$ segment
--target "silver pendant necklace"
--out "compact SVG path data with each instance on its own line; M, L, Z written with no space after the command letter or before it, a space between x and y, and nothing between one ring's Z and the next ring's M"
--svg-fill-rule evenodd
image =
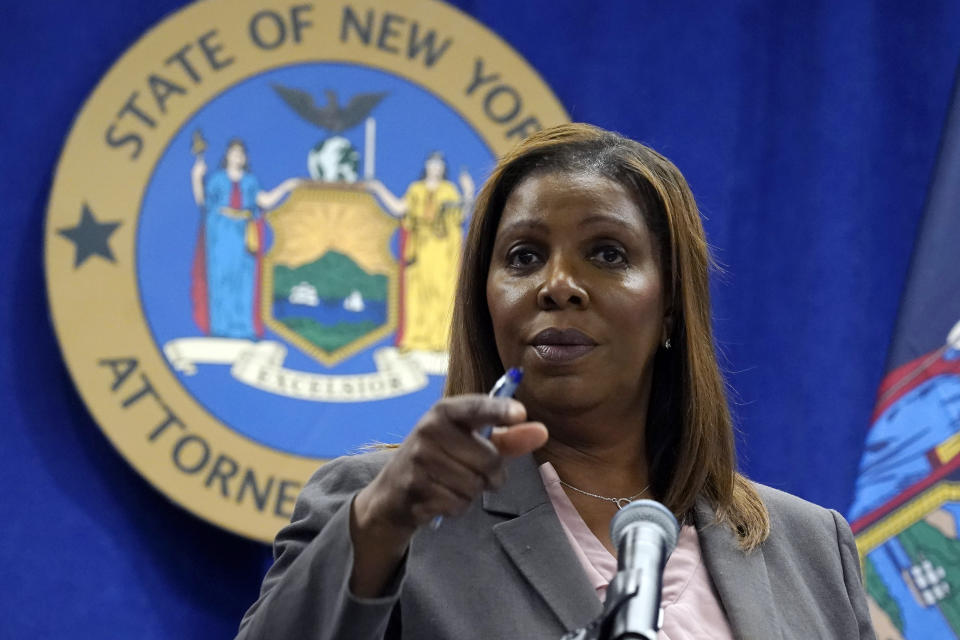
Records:
M628 497L614 498L616 497L608 497L588 492L578 488L558 478L560 484L572 490L590 497L614 503L617 506L618 510L622 510L629 503L642 495L648 490L650 485L648 485L635 495Z

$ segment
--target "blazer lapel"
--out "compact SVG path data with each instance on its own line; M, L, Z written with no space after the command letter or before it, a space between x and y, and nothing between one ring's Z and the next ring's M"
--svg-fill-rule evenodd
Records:
M484 492L482 504L486 511L515 517L493 526L493 531L504 550L520 572L546 602L567 630L585 625L601 613L602 605L571 547L545 491L533 456L525 456L508 462L506 483L499 492Z
M724 607L735 638L763 638L772 640L783 639L762 550L758 548L746 553L740 549L734 532L726 525L715 522L715 513L706 500L702 498L696 503L695 518L703 558Z

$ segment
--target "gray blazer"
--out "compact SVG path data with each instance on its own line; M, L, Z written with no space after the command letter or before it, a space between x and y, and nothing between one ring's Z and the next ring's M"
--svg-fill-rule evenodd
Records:
M238 639L345 639L406 638L497 639L502 638L558 640L565 632L585 625L601 612L601 604L564 534L531 455L509 462L507 484L498 492L486 492L461 518L447 519L437 531L424 528L414 536L405 559L383 598L357 599L347 589L352 563L349 519L352 496L378 473L391 453L385 451L334 460L321 467L300 494L291 523L278 534L274 548L275 562L265 577L260 596L241 621ZM758 549L744 554L729 527L714 523L714 511L702 500L694 513L704 560L736 637L744 639L785 640L796 638L874 639L860 577L858 556L849 527L840 515L776 490L757 485L771 516L771 535Z

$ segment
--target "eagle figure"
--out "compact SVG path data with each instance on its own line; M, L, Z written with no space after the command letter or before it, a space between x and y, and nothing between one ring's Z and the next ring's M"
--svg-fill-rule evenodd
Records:
M273 84L273 89L301 118L335 135L343 132L361 123L382 100L386 96L386 92L355 94L345 107L340 107L336 92L329 89L323 90L327 100L326 106L318 107L313 97L305 91Z

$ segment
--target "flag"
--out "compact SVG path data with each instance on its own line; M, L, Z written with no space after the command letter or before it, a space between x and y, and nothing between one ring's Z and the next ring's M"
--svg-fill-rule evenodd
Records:
M887 371L879 389L859 469L853 504L848 513L860 552L870 610L878 639L960 639L960 402L960 78L958 74L922 221L888 357Z

